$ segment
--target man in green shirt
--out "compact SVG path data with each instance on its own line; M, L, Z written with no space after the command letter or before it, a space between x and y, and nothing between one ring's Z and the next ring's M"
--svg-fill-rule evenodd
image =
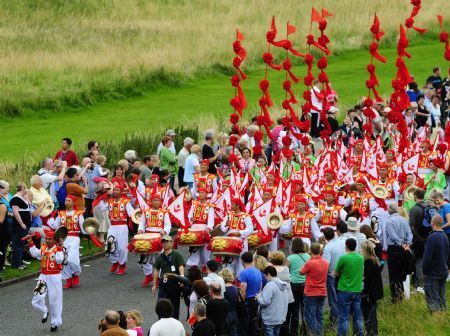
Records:
M364 261L363 256L355 252L357 244L356 240L352 238L348 238L345 243L347 253L338 259L335 269L335 277L339 277L338 284L338 310L339 314L337 336L346 336L348 333L348 323L350 311L353 311L353 317L354 335L363 336L363 324L361 306L361 293L363 285Z
M168 235L163 235L161 241L163 248L163 252L157 256L154 264L153 279L153 285L152 290L153 294L156 294L156 289L159 281L158 299L165 298L169 299L172 303L174 308L173 313L173 318L178 319L179 315L180 301L181 289L176 278L166 276L170 273L180 275L184 275L184 269L185 263L182 255L177 251L173 249L173 244L172 237Z

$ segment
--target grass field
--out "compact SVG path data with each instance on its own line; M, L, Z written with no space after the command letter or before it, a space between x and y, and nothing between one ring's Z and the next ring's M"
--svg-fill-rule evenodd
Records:
M53 155L59 147L61 137L68 136L74 139L74 148L84 147L86 142L92 138L102 141L109 139L117 139L128 133L136 131L147 132L159 132L170 126L182 124L187 125L200 125L200 130L213 126L220 128L230 113L229 99L233 93L229 81L229 75L217 74L206 79L199 79L187 82L181 87L175 88L161 85L142 96L131 99L101 103L86 108L68 109L58 113L49 110L15 118L2 118L0 124L0 134L2 134L2 149L0 153L0 162L12 161L31 156L37 161L46 155ZM364 84L368 76L365 67L369 59L368 52L364 50L347 52L330 58L328 73L334 88L338 91L341 101L339 105L342 111L354 104L358 98L367 93ZM445 64L442 55L442 46L435 42L409 48L413 56L412 61L406 61L412 72L419 84L423 84L432 67ZM249 101L249 107L245 112L248 117L258 113L257 102L260 95L258 84L263 74L262 69L258 67L248 74L248 79L243 86ZM391 91L390 82L394 73L395 49L382 49L381 53L388 57L388 63L377 65L377 72L381 86L380 92L386 96ZM284 74L270 71L271 90L276 102L280 107L282 92L282 82ZM294 72L302 77L306 71L304 66L296 66ZM298 87L295 92L300 92L304 88Z
M196 0L162 0L154 1L132 0L17 0L0 2L0 37L2 48L0 55L0 114L11 116L30 114L44 108L54 111L63 111L68 107L81 107L112 99L120 99L138 95L160 83L176 86L188 78L210 75L220 65L229 64L232 56L231 43L234 38L234 30L237 26L246 36L245 46L248 51L248 65L255 66L259 63L262 52L266 47L265 36L272 14L277 17L280 34L284 34L285 22L289 21L299 29L292 37L295 45L304 50L312 3L319 9L325 7L336 15L330 19L327 32L331 40L331 48L335 54L367 46L370 38L369 29L375 11L379 15L382 27L386 32L381 45L390 47L395 41L398 31L398 25L403 22L411 10L410 0L385 0L367 1L355 0L329 1L322 0L310 1L286 0L279 4L269 0L238 0L222 1ZM435 14L441 13L445 15L447 0L424 1L422 10L416 19L416 25L430 29L425 41L437 40L438 25ZM408 35L414 41L419 34L412 33Z

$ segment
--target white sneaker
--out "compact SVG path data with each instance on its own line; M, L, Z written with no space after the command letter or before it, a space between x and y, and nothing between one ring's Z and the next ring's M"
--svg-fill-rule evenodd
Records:
M31 262L24 260L23 259L23 263L26 265L30 265L31 263Z
M424 288L420 287L417 287L417 292L423 294L425 294Z

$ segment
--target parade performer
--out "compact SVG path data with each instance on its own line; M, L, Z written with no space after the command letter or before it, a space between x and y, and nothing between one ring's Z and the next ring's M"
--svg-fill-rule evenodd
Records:
M389 166L385 163L378 163L378 175L379 179L371 182L373 187L379 185L385 187L389 193L386 199L386 203L393 203L398 201L398 194L400 187L396 179L397 178L389 178Z
M350 193L349 197L344 201L344 207L352 205L351 211L356 211L360 214L360 219L363 220L370 215L371 211L375 210L378 206L378 205L373 196L370 192L366 192L366 179L361 178L356 181L356 191Z
M161 208L161 195L155 193L151 198L151 208L146 209L143 213L141 218L141 222L138 229L138 234L147 233L160 233L162 236L170 233L171 228L171 224L168 211ZM153 279L152 274L153 268L153 264L156 254L148 254L146 255L141 255L140 265L142 264L145 277L144 281L142 282L142 286L144 287L148 286Z
M343 206L336 204L336 193L333 191L325 191L323 192L325 204L319 204L319 210L316 216L316 220L321 223L320 230L326 227L330 227L336 230L337 224L341 221L345 222L347 213L343 208Z
M157 194L162 195L164 187L163 188L160 184L160 179L159 175L155 174L152 174L149 179L146 180L144 198L150 206L151 200L151 196Z
M195 174L194 173L193 195L196 196L200 188L206 189L207 193L207 200L211 199L212 195L216 191L217 187L216 175L209 173L208 171L210 163L206 158L200 162L200 172Z
M227 236L240 237L243 241L243 249L242 253L248 251L248 243L247 238L253 231L253 224L251 219L249 215L244 212L245 208L243 202L238 198L231 198L231 211L228 212L221 225L221 229L225 234ZM243 270L243 266L240 261L238 257L234 257L232 261L229 266L233 269L235 275L239 275L242 270Z
M396 179L398 174L397 171L400 167L400 164L397 163L395 159L395 155L396 155L395 151L392 149L388 149L385 154L386 160L385 162L388 167L388 177Z
M321 186L320 188L322 192L325 191L333 191L338 194L340 184L339 182L335 180L335 172L331 169L329 169L329 168L324 170L324 180L321 181Z
M197 199L192 202L192 206L188 215L189 222L191 223L191 229L207 231L208 235L214 227L215 211L214 206L208 202L207 196L208 192L207 188L202 187L198 189ZM205 269L207 261L209 260L210 252L205 244L205 246L190 249L191 253L186 264L189 266L200 266Z
M58 326L62 326L63 294L61 272L63 268L64 258L63 248L55 243L54 236L54 231L47 231L46 236L46 243L42 245L40 249L36 248L33 243L31 235L28 240L31 255L40 261L41 274L39 275L37 284L34 290L34 295L32 301L32 306L43 314L42 323L47 322L49 314L48 309L45 303L45 299L48 293L50 310L51 332L55 332Z
M296 162L293 160L295 159L293 151L288 149L283 149L282 152L284 156L283 160L285 161L283 166L283 170L281 173L284 179L287 180L293 177L292 176L300 173L300 165Z
M79 276L81 273L80 258L79 254L80 244L80 240L79 236L82 231L83 233L83 221L84 223L83 211L75 209L74 204L76 200L75 196L67 195L65 202L65 210L59 211L56 219L50 219L48 222L49 226L55 229L59 228L61 226L65 226L68 230L68 235L64 242L64 247L67 251L67 264L63 266L62 277L66 282L64 288L66 289L79 286Z
M423 139L421 143L421 150L419 155L418 172L420 177L424 178L425 174L431 173L430 162L430 158L432 155L432 153L430 149L430 140L426 139Z
M108 258L112 265L110 272L114 274L117 270L117 275L124 275L126 268L126 264L128 256L128 217L131 217L134 211L130 199L123 197L123 189L122 185L115 184L113 187L112 197L109 198L107 202L109 209L109 217L111 224L107 234L106 245L106 250Z
M300 195L295 195L293 202L294 212L290 213L289 231L292 235L292 238L299 237L309 246L311 245L311 236L313 235L316 240L323 235L320 231L314 214L308 211L308 201L304 196Z

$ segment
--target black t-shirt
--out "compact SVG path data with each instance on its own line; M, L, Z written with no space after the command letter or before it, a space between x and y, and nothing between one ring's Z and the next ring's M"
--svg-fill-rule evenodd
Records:
M205 143L203 146L202 151L202 159L207 159L211 158L215 156L214 151L212 147ZM213 161L215 162L210 163L209 167L208 172L212 174L216 174L217 173L216 166L215 168L216 161Z
M440 89L442 85L442 78L439 76L432 75L428 77L426 81L428 84L428 82L432 82L435 89Z
M206 318L199 322L194 325L192 336L212 336L216 335L215 327L213 322Z
M11 207L16 206L20 207L19 208L19 213L21 218L23 222L27 227L28 229L31 225L31 209L29 204L25 200L18 196L13 196L10 202ZM13 226L20 226L20 225L16 220L14 216L13 221Z
M207 302L206 316L214 323L217 335L223 335L224 333L225 321L228 314L228 304L227 300L223 299L208 299Z
M415 117L415 121L417 124L417 128L424 127L427 122L428 118L429 117L416 115ZM425 106L422 106L418 105L418 112L423 113L428 115L430 114L428 110L427 110Z
M225 288L225 292L224 297L228 302L228 312L235 311L238 297L238 289L234 286L226 286Z
M184 259L182 255L176 250L172 250L172 251L167 257L163 252L159 255L157 257L154 264L154 269L159 269L159 276L162 280L159 286L170 286L179 289L178 283L176 279L169 279L163 276L167 273L174 273L179 275L179 267L185 265Z

